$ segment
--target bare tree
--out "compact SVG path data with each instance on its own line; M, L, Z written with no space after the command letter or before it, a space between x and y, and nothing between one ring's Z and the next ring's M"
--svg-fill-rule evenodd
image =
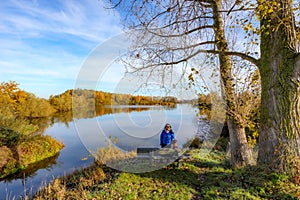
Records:
M299 145L300 119L299 115L300 67L298 48L298 41L296 25L298 17L293 14L299 12L299 6L288 0L277 0L237 1L233 2L218 0L175 0L165 1L151 0L141 1L133 0L121 1L112 3L122 9L126 27L142 29L145 33L139 36L139 47L144 51L135 55L145 58L142 67L135 70L160 67L164 69L169 69L176 64L187 62L202 53L210 53L218 55L218 62L220 69L221 80L224 87L223 94L226 100L228 121L230 132L232 163L235 167L251 164L251 157L245 134L243 115L238 110L232 74L232 63L231 56L237 56L257 66L260 72L262 84L261 123L259 145L259 163L272 165L274 169L283 172L292 171L291 158L299 156ZM226 28L224 23L233 16L237 17L236 21L242 25L238 28L236 25L233 29L241 29L245 30L242 40L246 40L256 45L260 45L261 59L255 49L240 48L236 50L229 41ZM160 38L152 40L148 33ZM256 35L260 36L260 41L257 39ZM158 44L164 44L162 49ZM177 54L182 56L173 56ZM240 14L235 15L238 11Z
M127 27L135 29L140 29L144 32L138 35L136 41L136 49L139 50L132 55L142 60L138 66L136 63L130 65L132 71L146 70L150 70L150 74L160 69L163 77L166 70L172 70L175 65L186 63L201 54L217 54L219 58L213 60L218 63L220 70L220 75L223 86L223 94L226 100L227 120L230 132L231 152L231 162L234 167L238 167L251 164L253 163L251 152L248 146L245 131L245 125L243 115L238 111L233 82L232 69L232 62L229 55L234 55L239 56L257 65L257 60L243 52L230 51L229 45L226 39L223 19L230 10L224 11L220 0L189 1L185 0L165 1L134 1L128 1L118 2L114 5L121 7L126 14L125 21ZM184 67L183 73L187 73ZM230 12L235 11L232 8ZM196 63L199 65L203 63Z

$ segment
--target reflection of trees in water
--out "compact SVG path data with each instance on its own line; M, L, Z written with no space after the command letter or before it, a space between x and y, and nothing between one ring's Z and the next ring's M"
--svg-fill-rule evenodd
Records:
M19 122L25 126L29 124L38 127L34 132L34 134L43 134L48 127L58 122L63 123L68 127L69 127L69 122L73 121L75 115L77 119L92 118L105 115L119 113L141 112L151 110L172 110L176 108L176 105L172 106L148 106L122 105L120 106L99 106L95 108L91 108L87 107L75 110L76 114L73 113L75 112L70 111L64 112L60 112L56 113L49 117L42 117L32 118L25 120L26 119L22 120L25 122ZM15 124L19 126L21 125L17 124Z
M139 112L146 111L152 109L161 109L164 107L154 106L153 107L147 106L110 106L104 107L106 106L102 107L98 107L95 109L76 109L75 112L78 113L74 116L79 119L88 118L92 118L109 114L119 113L126 112L126 113L131 112ZM65 112L60 112L56 113L51 117L34 118L30 119L30 123L39 127L37 132L40 133L44 133L47 128L57 122L64 123L68 128L69 126L69 122L73 121L74 115L73 111L69 111Z
M71 111L66 112L58 113L57 113L53 116L51 121L52 121L51 125L53 125L53 124L58 122L63 123L64 123L66 127L69 127L69 124L68 123L73 120L73 115Z
M150 107L138 107L122 106L113 106L111 107L103 107L96 109L96 116L100 116L109 114L120 113L125 112L123 113L134 112L140 112L150 110Z
M47 169L51 168L55 165L57 164L57 159L59 155L59 153L57 153L57 154L49 158L47 158L38 162L31 164L25 169L21 171L5 177L4 181L6 182L10 182L16 179L26 178L31 177L36 175L37 170L46 168Z
M176 106L169 107L167 106L104 106L100 106L93 109L78 109L74 110L74 112L69 111L69 112L56 113L52 118L50 124L51 125L57 122L65 123L68 128L68 122L71 122L73 119L75 115L77 119L89 118L93 118L99 116L107 115L111 114L120 113L141 112L151 110L171 110L176 108Z
M38 129L36 133L44 133L45 131L49 126L50 124L51 126L51 117L41 117L37 118L33 118L29 120L31 121L28 123L38 126Z

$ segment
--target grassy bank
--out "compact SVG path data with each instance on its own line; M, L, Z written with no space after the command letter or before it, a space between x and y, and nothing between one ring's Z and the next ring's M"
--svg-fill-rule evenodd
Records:
M46 135L37 135L25 139L20 142L14 144L8 145L4 145L0 147L0 179L24 169L25 169L30 165L34 163L38 162L55 155L63 148L63 144Z
M38 192L33 199L105 199L109 200L114 199L213 199L300 199L300 187L295 185L292 180L287 176L270 172L268 169L255 167L235 170L231 169L227 161L223 152L215 151L208 154L201 152L198 149L191 151L192 157L184 162L177 168L166 167L152 172L137 174L122 172L100 165L95 164L88 168L77 171L72 174L62 178L54 180L51 184Z

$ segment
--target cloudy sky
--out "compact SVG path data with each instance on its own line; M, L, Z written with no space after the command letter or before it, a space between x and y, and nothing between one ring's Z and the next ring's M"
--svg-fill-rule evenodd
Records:
M117 12L104 9L104 3L100 0L70 0L66 1L60 0L6 0L0 2L0 82L12 80L20 84L19 87L40 97L48 98L51 94L55 95L63 92L68 89L73 89L80 70L84 62L95 48L116 35L121 33L120 17Z

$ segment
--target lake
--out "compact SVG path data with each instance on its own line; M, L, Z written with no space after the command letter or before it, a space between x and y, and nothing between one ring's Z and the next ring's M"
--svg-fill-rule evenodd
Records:
M174 131L180 147L199 132L199 121L197 117L198 109L188 104L180 104L173 108L161 106L123 106L105 107L94 112L87 112L75 118L71 115L65 116L59 116L51 118L45 127L44 134L47 134L58 140L63 142L65 146L58 155L43 161L32 166L27 170L7 178L0 182L0 199L11 199L14 197L17 199L25 193L31 195L42 186L48 183L55 178L73 172L74 170L89 166L94 160L90 153L96 151L98 148L107 146L111 138L116 138L116 146L125 151L135 151L137 147L159 147L159 136L163 128L166 123L171 123L173 131Z

